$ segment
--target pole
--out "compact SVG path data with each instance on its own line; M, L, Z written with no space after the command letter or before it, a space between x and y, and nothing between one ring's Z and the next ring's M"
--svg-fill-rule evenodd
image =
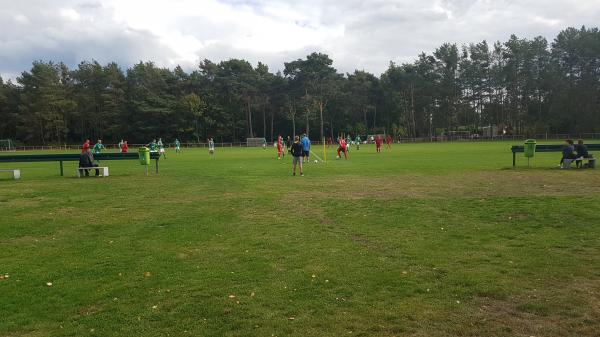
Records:
M325 164L327 165L326 149L325 138L324 136L323 139L323 153Z
M64 176L64 174L63 161L60 161L60 175L63 176Z

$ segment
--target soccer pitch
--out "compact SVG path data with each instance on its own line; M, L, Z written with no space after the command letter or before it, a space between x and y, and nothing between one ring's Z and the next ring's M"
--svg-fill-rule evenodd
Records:
M600 177L598 170L557 170L560 153L537 154L530 169L522 153L517 158L518 169L512 169L511 142L479 143L397 144L377 155L372 144L350 149L349 160L335 159L335 146L327 150L328 163L307 163L304 177L292 176L290 156L278 161L274 148L217 148L213 158L203 149L184 149L180 156L169 150L167 159L160 162L160 173L146 176L143 167L133 161L107 162L111 177L76 179L74 162L65 163L65 177L58 176L58 163L14 163L0 167L22 169L22 180L13 182L5 173L0 180L0 336L596 336L600 330ZM324 157L322 147L312 146L318 157Z

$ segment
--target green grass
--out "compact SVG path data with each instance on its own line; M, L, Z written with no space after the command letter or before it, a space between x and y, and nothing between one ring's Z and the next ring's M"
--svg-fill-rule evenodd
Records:
M290 159L276 160L274 150L219 148L213 159L203 150L186 150L161 162L161 173L147 175L136 161L108 162L111 177L76 179L74 163L65 163L66 177L58 176L58 163L0 163L1 168L21 168L22 180L13 182L7 173L0 175L0 274L10 276L0 280L0 336L480 336L597 336L600 326L600 176L597 170L556 170L560 153L537 154L530 169L520 153L518 169L512 169L511 143L396 144L393 149L377 155L371 145L350 152L350 160L335 160L332 147L328 153L329 164L307 164L304 177L292 177Z

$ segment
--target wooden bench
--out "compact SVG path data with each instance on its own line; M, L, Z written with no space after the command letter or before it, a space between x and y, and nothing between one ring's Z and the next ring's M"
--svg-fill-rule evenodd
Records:
M579 157L581 158L571 159L564 159L562 164L561 167L563 169L568 169L570 168L572 163L578 161L588 161L588 167L591 168L595 168L595 164L596 158L589 158Z
M0 172L11 172L13 176L13 179L16 180L20 179L20 170L18 169L0 169Z
M99 176L106 177L110 176L109 175L109 168L107 167L80 167L76 170L77 174L78 178L79 178L84 174L84 170L98 170L102 172L103 173Z
M541 152L562 152L563 145L555 144L544 144L540 145L537 145L535 151L536 153ZM513 167L517 166L516 165L516 153L524 153L524 145L516 145L511 147L513 158ZM590 151L600 151L600 144L585 144L589 152Z

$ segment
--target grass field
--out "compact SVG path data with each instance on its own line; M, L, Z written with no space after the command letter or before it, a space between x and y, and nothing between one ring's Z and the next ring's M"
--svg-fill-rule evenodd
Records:
M18 163L0 168L22 168L22 180L13 182L7 174L0 176L0 275L0 336L542 336L598 336L600 329L600 175L598 170L556 170L560 153L538 154L529 170L521 153L518 159L521 168L512 169L511 143L403 144L377 155L371 145L350 152L350 160L334 160L332 147L328 154L329 164L307 164L304 177L291 177L291 159L277 160L273 149L218 148L213 159L203 150L186 150L161 162L161 173L145 176L143 168L135 161L109 162L111 177L75 179L75 163L65 163L66 177L58 176L58 163Z

